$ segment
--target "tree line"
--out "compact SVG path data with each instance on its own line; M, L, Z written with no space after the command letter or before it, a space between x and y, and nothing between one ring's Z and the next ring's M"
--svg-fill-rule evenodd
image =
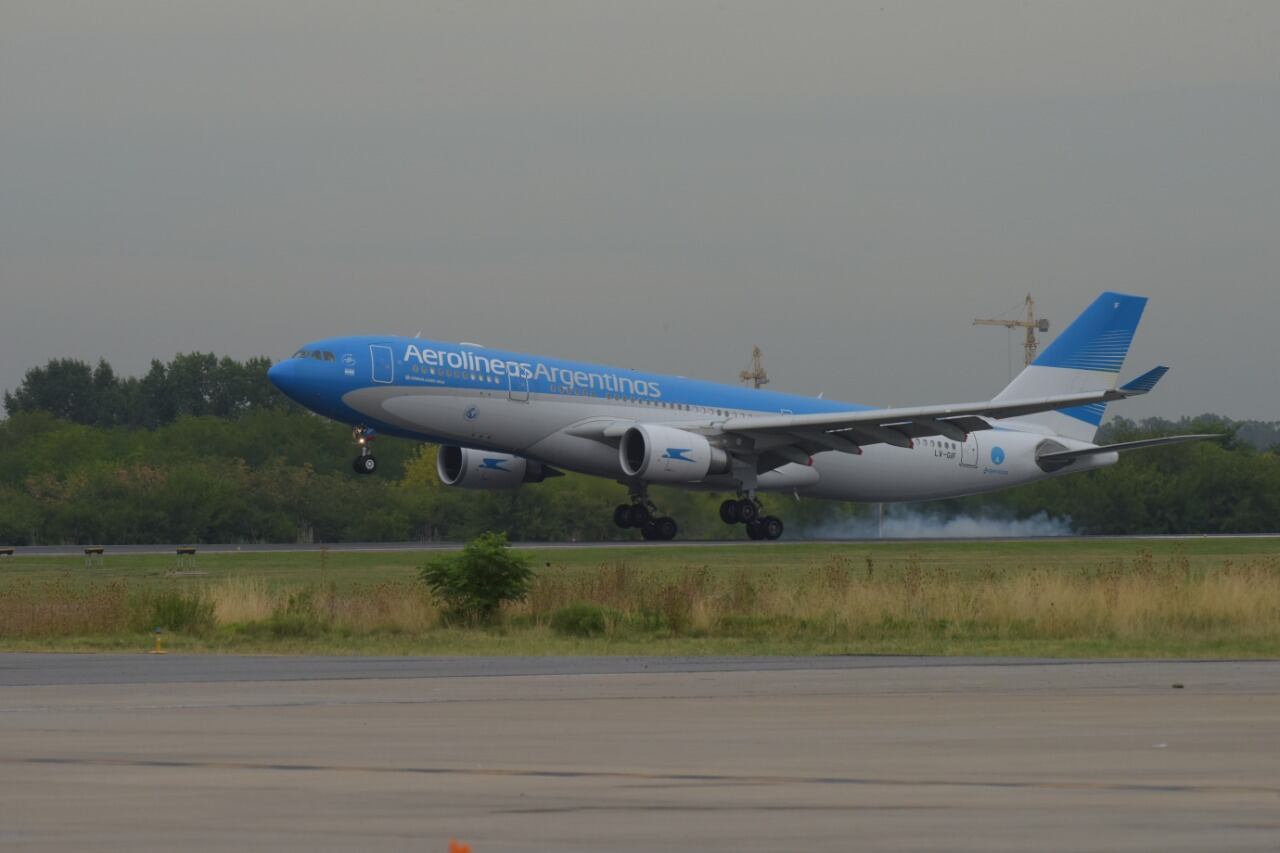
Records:
M127 427L153 429L184 417L203 416L234 418L257 410L290 408L294 405L267 381L266 374L272 363L267 357L255 357L242 362L208 353L179 354L167 363L152 359L148 372L143 377L119 377L104 358L94 366L77 359L52 359L44 366L28 370L20 386L13 392L4 392L4 408L8 416L39 411L76 424L101 427Z
M312 415L276 393L265 379L268 359L233 360L195 352L153 366L142 379L118 378L108 365L59 360L29 371L20 388L3 396L8 418L0 423L0 544L410 541L469 539L486 530L504 531L514 540L634 538L611 524L612 507L625 500L625 490L615 482L572 474L509 492L463 491L444 487L435 474L435 447L389 438L379 439L380 474L368 478L351 474L349 428ZM1228 439L1131 453L1110 468L985 495L916 505L915 511L940 518L962 514L1015 520L1043 514L1067 520L1082 534L1275 532L1280 525L1280 458L1272 442L1263 450L1242 439L1243 427L1216 415L1176 422L1112 420L1101 440L1120 441L1179 432L1227 432ZM789 537L810 530L838 531L869 518L870 507L770 495L765 500L787 523ZM682 537L741 538L742 528L722 525L716 509L723 496L654 488L655 501L681 522ZM1252 434L1268 442L1276 425L1259 424Z

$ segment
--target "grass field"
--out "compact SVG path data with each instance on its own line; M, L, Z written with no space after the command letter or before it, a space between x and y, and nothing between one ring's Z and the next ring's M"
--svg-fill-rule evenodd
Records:
M452 624L416 579L419 566L433 555L417 552L200 554L194 569L177 569L174 556L107 556L103 567L86 569L82 557L0 558L0 649L112 650L148 648L153 627L165 627L165 645L172 650L381 654L813 654L877 653L1078 656L1280 657L1280 539L1207 539L1141 542L1094 540L816 544L529 551L537 573L528 600L507 607L497 622L483 627Z

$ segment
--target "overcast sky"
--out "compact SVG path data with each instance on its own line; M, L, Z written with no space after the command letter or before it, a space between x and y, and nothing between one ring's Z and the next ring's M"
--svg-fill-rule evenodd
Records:
M759 343L776 388L877 405L985 400L1008 381L1010 335L970 324L1017 305L1029 289L1057 331L1104 288L1152 296L1125 375L1165 362L1174 368L1155 395L1111 408L1131 417L1217 412L1240 418L1280 419L1280 2L697 3L85 2L0 0L0 387L14 388L27 368L53 357L107 358L125 374L187 350L283 358L305 340L341 333L410 333L732 382Z

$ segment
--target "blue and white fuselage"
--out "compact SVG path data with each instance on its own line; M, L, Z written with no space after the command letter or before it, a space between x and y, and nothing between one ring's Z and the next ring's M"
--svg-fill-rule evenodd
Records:
M270 370L271 381L298 403L329 418L379 433L445 445L460 477L468 464L475 479L462 485L502 487L539 479L528 472L561 469L628 482L638 494L648 482L737 493L752 500L756 491L792 491L799 495L846 501L914 501L984 492L1115 463L1118 451L1091 444L1105 402L1149 391L1163 368L1118 389L1116 379L1146 299L1106 292L998 397L981 403L887 409L456 343L391 336L339 337L312 342ZM496 474L519 466L523 479L513 482Z

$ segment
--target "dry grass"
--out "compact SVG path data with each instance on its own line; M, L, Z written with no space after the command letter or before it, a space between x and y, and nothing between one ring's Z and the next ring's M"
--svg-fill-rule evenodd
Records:
M349 594L330 593L323 598L323 608L336 629L353 633L380 631L395 633L419 633L439 626L442 612L423 587L417 584L387 582L364 588L358 588Z
M1076 569L1025 567L961 571L939 562L926 566L914 555L890 569L836 555L817 565L792 570L636 567L627 562L604 563L592 569L548 568L538 574L526 601L506 607L499 625L475 630L509 637L522 652L549 638L552 615L571 604L598 606L606 622L601 651L613 643L711 639L750 640L776 651L819 648L948 650L952 644L1023 648L1029 653L1061 643L1092 643L1098 649L1160 648L1280 655L1280 557L1264 555L1194 567L1178 554L1159 561L1141 551L1136 556ZM145 630L160 613L184 612L172 602L185 596L212 604L212 619L189 630L217 646L241 642L266 646L287 638L422 638L456 631L419 582L399 580L337 588L333 585L272 585L260 579L240 577L171 586L14 581L0 588L0 640L118 635Z
M385 633L420 633L439 626L441 612L420 584L401 582L387 582L338 590L334 586L289 588L274 587L258 579L237 579L206 586L203 591L214 603L217 623L223 626L247 626L273 622L278 626L291 619L296 624L318 631L332 630L348 634Z
M6 586L0 598L0 637L17 638L95 634L110 634L128 630L131 612L128 589L124 583L76 585L60 581L38 584L20 580Z
M215 606L215 617L218 623L224 625L249 623L268 620L280 603L280 592L271 588L265 581L259 578L239 578L210 586L208 590Z
M541 622L559 608L578 601L596 604L610 612L609 631L621 633L640 623L680 633L712 635L741 633L808 634L832 638L935 637L1033 639L1108 638L1121 640L1180 639L1211 636L1273 642L1280 654L1280 558L1263 558L1239 564L1228 560L1215 569L1195 572L1179 557L1159 565L1145 551L1129 562L1120 561L1074 573L1036 569L958 573L941 568L925 569L914 558L899 572L878 575L869 560L864 568L838 557L818 568L794 574L741 572L718 575L703 568L664 578L636 571L623 564L606 565L594 574L577 577L539 576L528 602L511 610Z

